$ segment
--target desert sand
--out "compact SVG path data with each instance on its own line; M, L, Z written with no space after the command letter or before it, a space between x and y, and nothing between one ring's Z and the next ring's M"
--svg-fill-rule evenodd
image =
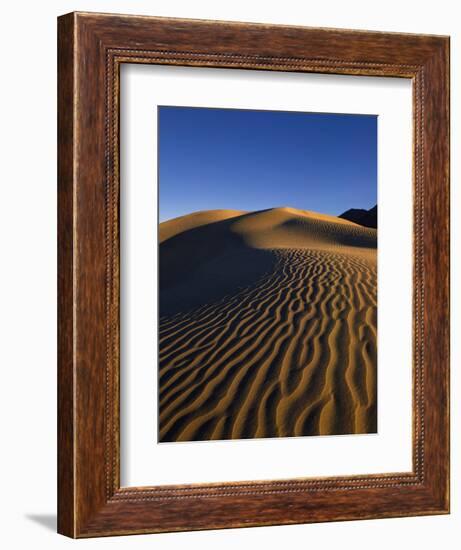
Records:
M160 226L159 442L372 433L377 429L377 231L334 216L284 207L252 212L221 210L199 212L164 222Z

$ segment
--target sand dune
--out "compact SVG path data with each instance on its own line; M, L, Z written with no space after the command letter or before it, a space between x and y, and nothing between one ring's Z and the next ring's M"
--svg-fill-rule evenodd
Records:
M163 222L159 226L159 241L160 243L178 234L197 227L239 216L247 212L244 211L229 210L214 210L210 211L201 211Z
M174 441L362 433L376 432L376 332L377 328L376 231L336 217L290 208L276 208L251 213L223 210L196 213L160 224L160 264L159 425L160 441Z

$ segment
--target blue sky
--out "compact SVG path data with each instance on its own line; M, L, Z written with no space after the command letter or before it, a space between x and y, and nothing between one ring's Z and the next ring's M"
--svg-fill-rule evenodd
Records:
M370 208L377 203L377 117L373 115L355 115L178 107L159 107L158 117L159 177L159 212L160 222L199 210L234 209L251 211L284 206L338 215L350 208Z

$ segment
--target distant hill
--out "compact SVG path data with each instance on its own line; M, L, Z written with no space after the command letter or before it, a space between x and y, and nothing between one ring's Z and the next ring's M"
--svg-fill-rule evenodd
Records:
M360 225L371 228L377 228L377 204L374 207L368 210L364 209L349 209L337 217L348 220Z

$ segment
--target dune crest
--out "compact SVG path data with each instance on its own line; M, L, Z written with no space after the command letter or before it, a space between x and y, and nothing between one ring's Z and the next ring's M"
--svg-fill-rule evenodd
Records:
M255 212L221 211L200 212L160 224L161 243L160 248L159 441L175 441L368 433L376 432L377 283L376 258L377 231L333 216L286 207Z
M346 247L369 249L375 249L377 231L334 216L307 211L284 207L251 213L243 217L236 218L232 228L233 231L243 236L247 243L258 248L301 248L334 250Z
M244 211L229 210L211 210L207 211L201 211L197 212L160 223L159 228L159 242L161 243L170 238L185 231L201 226L239 216L247 212Z

